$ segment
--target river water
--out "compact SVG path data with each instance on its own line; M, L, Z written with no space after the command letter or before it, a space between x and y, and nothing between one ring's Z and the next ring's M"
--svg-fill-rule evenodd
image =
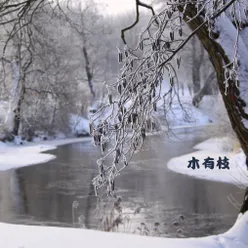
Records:
M148 235L153 235L171 237L195 237L221 233L225 231L232 226L238 213L238 211L228 199L232 195L237 201L242 202L243 191L232 185L201 180L175 173L167 169L166 164L170 158L192 152L194 145L206 139L208 135L200 129L192 131L185 129L176 130L176 136L166 137L162 135L149 136L142 151L136 155L128 168L116 179L116 187L122 198L122 215L127 220L121 231L143 234L145 229ZM0 221L6 222L28 224L77 227L96 229L102 229L103 212L112 204L101 203L103 210L99 213L97 206L97 201L90 181L97 174L96 160L100 155L98 148L94 147L90 141L76 144L64 145L51 152L58 157L54 160L46 163L3 172L0 173Z

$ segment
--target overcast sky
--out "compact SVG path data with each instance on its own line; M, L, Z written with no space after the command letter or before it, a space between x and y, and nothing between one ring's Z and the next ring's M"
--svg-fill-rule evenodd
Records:
M114 14L122 13L126 11L129 11L135 8L135 0L98 0L98 1L106 4L107 5L107 9L109 13Z
M98 0L98 1L107 5L107 11L111 14L118 14L132 10L135 10L135 0ZM143 2L148 3L152 2L150 1L152 0L143 0Z

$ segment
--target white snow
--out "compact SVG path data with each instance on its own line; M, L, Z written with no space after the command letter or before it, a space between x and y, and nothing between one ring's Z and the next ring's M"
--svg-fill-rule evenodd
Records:
M185 238L187 239L161 238L140 236L116 233L103 232L90 230L67 228L33 226L16 225L0 223L0 233L1 247L8 248L67 248L71 247L75 248L80 247L85 247L100 248L98 247L119 248L139 248L137 247L149 248L153 247L160 248L183 248L181 247L190 248L235 248L248 248L248 239L247 235L248 231L248 212L239 217L234 225L230 230L223 234L200 238Z
M135 248L139 247L148 248L152 247L161 248L179 248L183 247L190 248L235 248L243 248L248 247L248 239L247 235L248 229L248 212L243 215L240 215L233 227L227 232L222 234L199 238L186 238L182 239L168 238L149 237L127 234L103 232L97 231L80 229L37 226L29 226L0 223L0 247L9 248L55 248L84 247L89 246L93 248L97 247L120 248L124 247ZM91 138L76 138L72 139L65 139L39 142L29 145L17 146L0 143L0 170L32 164L45 161L54 158L53 155L45 154L40 154L40 152L56 148L56 145L61 145L76 142L91 140ZM244 154L240 152L234 156L233 153L233 147L229 138L218 139L211 139L199 144L195 148L199 150L194 153L180 157L171 160L169 167L178 168L181 173L186 173L182 168L188 167L185 158L193 155L199 159L203 156L220 156L224 155L232 158L232 163L236 162L240 166L244 166ZM232 177L223 170L218 175L218 170L212 170L216 172L212 176L211 171L206 172L205 168L203 174L198 174L199 177L203 178L210 173L211 176L208 179L222 181L231 182ZM9 159L9 165L3 164L4 158ZM49 157L38 157L44 155ZM232 173L235 173L232 167ZM194 172L200 173L195 170ZM189 168L187 171L191 171Z
M88 133L90 132L89 127L89 121L86 119L78 115L72 114L70 120L70 124L71 130L73 134L79 134Z
M216 123L222 120L223 112L224 107L222 98L220 94L216 95L210 95L204 96L198 108L194 107L192 103L192 97L188 89L184 89L184 92L180 91L178 93L180 97L181 106L175 96L171 105L165 109L165 113L163 105L164 105L164 100L160 99L157 106L158 108L158 113L157 115L163 119L166 112L166 123L168 123L171 128L181 126L192 126L207 125L210 123ZM161 92L162 97L169 90L168 86L169 84L165 81L163 81Z
M179 248L183 247L188 248L243 248L248 247L248 212L243 215L240 214L234 226L228 231L222 234L199 238L186 238L182 239L150 237L119 233L113 233L82 229L36 226L30 226L0 223L0 239L3 245L0 246L6 248L55 248L84 247L89 246L93 248L103 247L114 248L127 248L125 247L134 248L140 247L147 248L153 247L160 248ZM199 144L194 147L199 150L194 153L173 159L169 162L169 167L178 168L180 173L186 173L181 167L187 167L187 163L185 163L185 157L193 155L199 159L203 156L220 156L224 155L228 156L232 156L232 161L236 161L240 166L244 166L244 154L240 152L234 156L233 153L233 147L229 138L214 138ZM32 155L43 155L39 152L55 148L55 145L60 145L75 142L82 142L91 138L76 139L58 140L40 142L34 145L20 147L8 146L0 142L0 157L8 154L13 156L14 152L18 152L18 159L22 161L23 157ZM227 182L231 182L232 177L222 170L220 175L217 170L212 170L216 172L207 179L216 180L221 180ZM202 178L212 172L204 170L205 174L199 175ZM187 171L191 171L189 168Z
M203 179L223 182L244 186L248 185L248 173L246 168L245 159L245 155L241 150L235 153L234 154L232 140L229 138L225 137L223 138L213 138L206 141L195 146L196 151L182 156L171 159L168 163L168 168L176 172ZM205 158L209 157L214 158L215 165L219 157L224 158L225 155L229 160L229 164L230 170L226 169L220 169L216 167L212 170L208 168L206 170L203 164ZM189 160L192 160L192 156L199 160L199 164L200 168L194 170L191 168L187 168Z
M65 139L45 141L40 141L31 143L27 143L23 145L15 145L12 143L6 143L0 142L0 171L8 170L12 168L16 168L21 167L47 162L55 158L55 155L41 153L46 151L56 149L57 146L73 143L87 141L91 140L91 138L73 138L71 139Z
M223 14L223 16L218 18L216 22L217 24L217 32L218 30L220 35L218 41L223 48L230 61L233 61L235 52L235 46L237 31L232 22L230 15ZM238 41L238 58L240 63L238 70L238 77L240 85L239 87L240 93L241 98L246 101L247 97L247 84L248 68L247 63L248 65L248 59L247 36L247 27L240 34ZM245 127L248 128L248 121L244 117L242 120ZM238 13L243 13L243 8L245 8L245 5L238 5L238 9L242 10ZM248 113L248 105L243 108L245 111L245 113Z

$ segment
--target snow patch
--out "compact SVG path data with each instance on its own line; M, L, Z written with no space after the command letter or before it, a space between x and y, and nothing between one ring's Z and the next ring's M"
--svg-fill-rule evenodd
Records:
M248 245L248 239L247 235L248 229L248 213L246 213L239 217L234 225L230 230L223 234L199 238L186 238L182 239L149 237L127 234L103 232L90 230L67 228L33 226L16 225L0 223L0 240L4 241L4 248L45 248L55 248L84 247L89 246L93 248L103 247L114 248L127 248L125 247L134 248L140 247L147 248L155 247L158 248L179 248L183 247L188 248L199 248L197 247L206 248L228 248L232 247L239 248L246 248Z
M72 114L70 120L70 127L73 134L77 135L82 134L82 135L86 135L90 133L89 126L89 121L85 118L82 117L78 115Z
M56 149L58 146L67 144L74 143L82 142L91 140L91 138L74 138L70 139L53 140L45 141L39 141L31 143L27 143L23 145L16 145L12 143L7 143L0 142L0 171L10 170L9 169L22 167L42 163L44 163L56 158L56 156L51 154L45 154L41 153L47 151Z
M211 123L216 123L221 121L222 112L224 111L220 108L223 104L223 102L220 94L214 95L210 95L204 96L198 107L193 106L192 101L192 97L190 93L186 88L183 93L181 91L178 93L180 98L180 102L175 97L169 107L167 106L164 110L164 100L162 99L159 100L157 105L158 109L158 116L163 120L164 116L172 129L175 126L182 126L189 125L193 126L204 125ZM161 95L164 95L169 90L168 85L165 80L162 85Z
M238 153L234 153L233 149L232 140L227 137L223 138L213 138L199 144L194 147L197 151L181 156L173 158L168 162L168 168L173 171L191 176L202 179L222 182L234 184L241 186L245 186L248 185L248 174L245 161L245 156L241 149ZM207 157L214 158L215 164L219 157L224 158L225 155L229 160L229 164L230 170L226 169L220 169L216 167L212 170L208 168L206 169L202 164ZM192 156L199 160L199 164L200 168L194 170L191 168L187 168L188 164L188 161L192 160Z

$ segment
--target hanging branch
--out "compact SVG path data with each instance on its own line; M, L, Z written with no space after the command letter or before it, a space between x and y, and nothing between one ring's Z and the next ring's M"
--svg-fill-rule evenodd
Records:
M159 110L157 104L160 99L161 101L163 74L167 73L169 80L168 84L170 88L163 96L164 102L166 106L164 109L166 115L173 112L172 105L174 98L181 106L178 90L177 70L180 68L181 59L179 53L193 36L203 28L208 30L207 34L210 38L215 29L214 21L229 8L235 4L238 0L231 0L228 2L219 2L210 0L204 1L199 0L194 2L182 1L175 1L171 2L157 15L153 14L145 29L141 32L139 41L136 48L134 49L128 47L125 39L125 32L133 28L139 21L139 7L151 8L136 0L136 19L134 23L122 30L122 39L125 45L124 51L118 50L118 60L121 65L120 73L115 83L107 85L109 97L109 102L97 111L91 122L91 133L94 138L95 144L100 146L102 151L102 156L97 162L99 173L93 180L96 192L105 185L108 193L114 195L114 180L126 166L127 167L134 154L140 150L146 138L147 133L153 131L156 122L153 113ZM182 30L184 26L183 20L188 24L192 23L198 18L202 19L199 23L189 35L185 37ZM225 68L233 78L233 82L237 81L237 63L235 64L237 53L234 53L234 62ZM197 10L188 20L185 13L188 8ZM112 164L108 163L108 158L111 158ZM237 50L237 43L234 48ZM155 28L151 29L152 24ZM228 76L225 80L229 81Z

